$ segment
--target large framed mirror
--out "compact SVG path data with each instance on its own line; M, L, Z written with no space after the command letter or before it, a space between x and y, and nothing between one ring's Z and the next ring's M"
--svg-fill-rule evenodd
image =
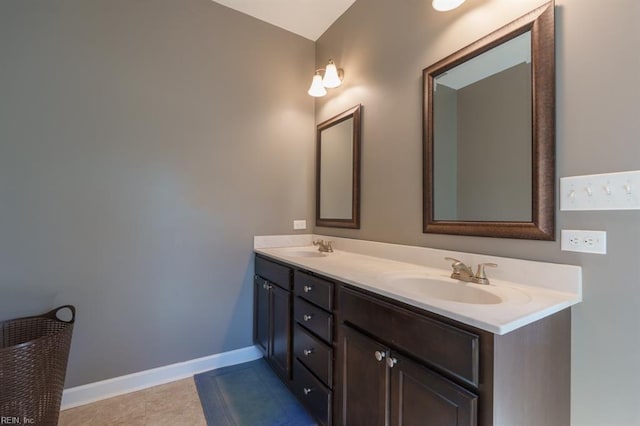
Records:
M361 105L358 105L317 125L316 182L316 226L354 228L360 228L360 181Z
M552 1L423 70L423 119L424 169L423 232L434 233L548 240L555 240L555 76L554 5Z

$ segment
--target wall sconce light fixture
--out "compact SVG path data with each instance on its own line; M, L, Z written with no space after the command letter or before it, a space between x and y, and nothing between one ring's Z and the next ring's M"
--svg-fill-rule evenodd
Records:
M443 12L452 10L460 6L466 0L433 0L432 5L435 10Z
M308 91L308 94L314 97L321 97L327 94L326 88L335 88L341 85L344 73L342 69L337 67L334 62L330 59L325 69L320 69L316 71L313 77L312 83ZM324 70L324 76L320 73Z

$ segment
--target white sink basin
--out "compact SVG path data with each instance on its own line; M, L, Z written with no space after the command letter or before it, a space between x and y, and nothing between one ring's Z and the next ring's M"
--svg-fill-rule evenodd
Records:
M291 257L300 257L309 258L324 257L328 256L328 253L319 252L317 248L293 247L284 249L284 255Z
M402 275L388 278L388 283L391 284L399 291L420 296L454 302L470 304L498 304L503 302L503 298L498 295L484 289L481 285L442 279L435 277L420 275Z

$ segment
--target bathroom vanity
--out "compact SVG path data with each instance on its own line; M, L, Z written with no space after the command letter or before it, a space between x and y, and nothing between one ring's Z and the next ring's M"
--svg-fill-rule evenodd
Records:
M436 425L565 425L570 423L570 306L580 301L580 267L448 252L431 249L335 238L335 253L321 253L310 244L312 236L256 237L254 340L277 373L320 424L351 425L421 424ZM500 265L490 286L462 283L448 277L448 264L443 255L460 258L470 263L494 261ZM535 271L543 286L516 284L505 280L514 274L527 273L526 284L530 284Z

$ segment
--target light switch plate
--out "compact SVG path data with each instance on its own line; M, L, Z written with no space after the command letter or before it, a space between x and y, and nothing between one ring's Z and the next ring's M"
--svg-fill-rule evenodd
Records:
M567 177L560 178L560 207L561 211L584 210L631 210L640 209L640 171L623 172Z
M561 250L586 253L606 254L606 231L574 230L561 230Z
M293 223L293 229L296 230L302 230L306 229L306 220L294 220Z

